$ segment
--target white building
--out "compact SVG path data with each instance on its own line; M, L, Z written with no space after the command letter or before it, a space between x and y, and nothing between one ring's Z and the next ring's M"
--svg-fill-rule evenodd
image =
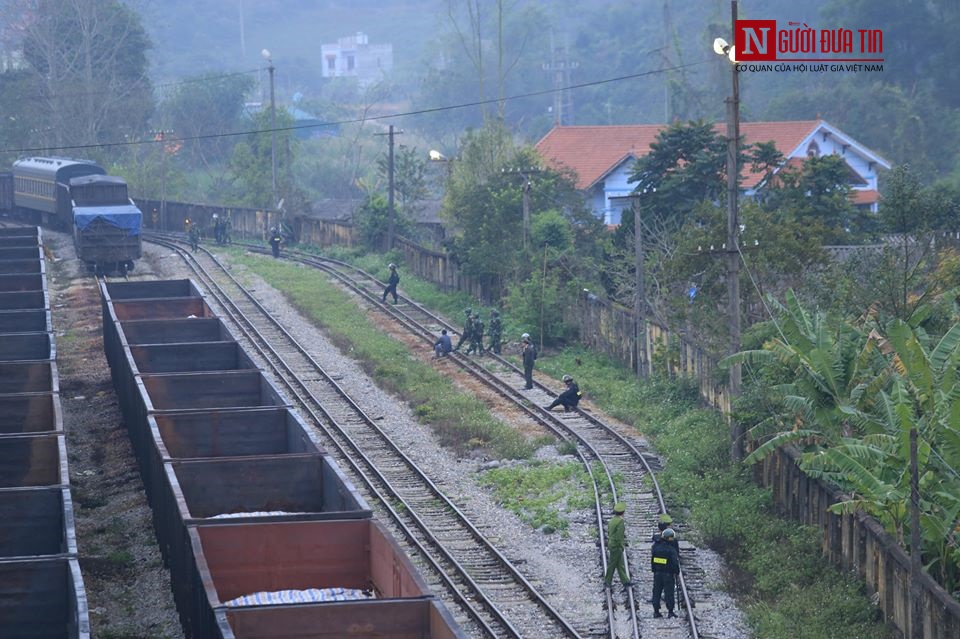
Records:
M341 38L334 44L321 44L322 66L322 78L341 77L355 77L361 86L367 86L381 80L393 70L393 51L392 44L369 44L368 36L359 31L356 35Z

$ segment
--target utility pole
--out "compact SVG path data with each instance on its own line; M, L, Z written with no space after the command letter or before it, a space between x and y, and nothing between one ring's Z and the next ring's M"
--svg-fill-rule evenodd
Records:
M529 239L530 213L531 204L530 197L532 186L530 176L543 172L539 167L530 167L524 168L508 168L502 169L501 173L518 174L523 178L524 182L522 187L523 227L523 247L525 251L528 247Z
M920 526L920 500L918 474L917 432L916 428L911 428L909 433L910 443L910 519L911 523L910 562L910 635L911 639L922 639L923 635L922 599L920 581L922 570L922 544Z
M570 91L566 89L570 84L570 71L579 68L579 62L568 59L566 46L555 46L553 36L551 32L551 61L542 63L542 69L553 74L554 85L553 106L555 124L559 126L574 124L573 105L573 99Z
M277 192L277 175L276 152L276 122L275 93L274 76L275 68L272 62L272 54L267 48L261 51L262 56L268 61L268 67L270 90L271 143L271 166L272 188L272 198L269 209L273 210L278 204Z
M740 228L738 212L739 144L739 82L736 64L731 64L732 90L731 96L727 101L727 157L726 161L728 218L727 223L727 240L726 244L728 263L727 283L728 287L728 305L731 355L741 351L739 268L740 257L738 243ZM742 425L731 419L731 458L736 462L742 461L744 454L743 438L744 432ZM741 364L733 364L730 368L729 390L731 401L741 393ZM734 43L737 17L737 0L731 0L731 32Z
M635 233L635 269L634 322L637 365L637 375L646 378L649 374L650 360L647 347L647 327L645 310L644 305L645 293L644 252L642 235L641 208L634 199L633 206Z
M150 132L154 135L154 140L158 142L160 148L162 168L161 173L161 192L160 215L160 228L166 230L171 230L167 228L166 201L166 185L167 163L167 156L165 140L167 135L174 132L171 130L158 129Z
M388 133L384 134L380 133L375 135L388 135L388 224L386 240L386 250L392 249L394 244L395 224L395 173L394 138L396 134L403 134L402 130L396 131L394 125L390 124L388 129Z

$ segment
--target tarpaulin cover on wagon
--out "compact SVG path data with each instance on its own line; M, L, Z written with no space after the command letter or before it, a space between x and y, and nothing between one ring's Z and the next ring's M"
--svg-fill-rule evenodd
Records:
M82 231L99 219L119 228L127 230L129 236L135 236L140 234L142 222L142 213L135 205L120 205L118 206L104 206L74 207L74 225Z

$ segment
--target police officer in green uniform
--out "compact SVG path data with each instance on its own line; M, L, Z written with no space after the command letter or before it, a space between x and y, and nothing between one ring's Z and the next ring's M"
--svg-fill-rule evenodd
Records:
M473 330L472 308L469 307L464 310L465 316L465 320L464 327L454 351L459 351L459 349L463 343L470 340L472 336Z
M489 337L490 339L488 349L499 356L501 352L502 324L498 309L493 309L491 313L489 331Z
M199 245L200 239L200 230L198 225L187 220L188 228L188 234L191 247L192 251L196 252Z
M470 345L467 351L468 355L476 351L479 355L483 355L483 348L484 324L478 314L474 313L472 317L472 332L470 341Z
M625 503L617 503L614 507L614 515L608 523L607 531L608 557L608 567L604 579L605 588L611 588L614 572L616 571L624 587L628 588L634 585L628 578L624 562L624 549L626 544L624 515Z

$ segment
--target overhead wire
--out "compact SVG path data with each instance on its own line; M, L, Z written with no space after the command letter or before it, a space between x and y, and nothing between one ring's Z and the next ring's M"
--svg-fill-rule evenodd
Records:
M552 94L556 92L557 88L551 88L508 96L412 110L403 112L370 116L334 121L220 133L175 137L167 137L163 140L149 139L94 143L60 146L31 147L8 149L0 149L0 153L21 154L45 151L53 148L63 151L72 150L97 149L163 143L183 142L253 135L266 133L296 131L415 116L488 105L509 101ZM709 63L710 58L699 61L678 65L671 67L569 85L560 89L564 91L581 89L651 76Z

